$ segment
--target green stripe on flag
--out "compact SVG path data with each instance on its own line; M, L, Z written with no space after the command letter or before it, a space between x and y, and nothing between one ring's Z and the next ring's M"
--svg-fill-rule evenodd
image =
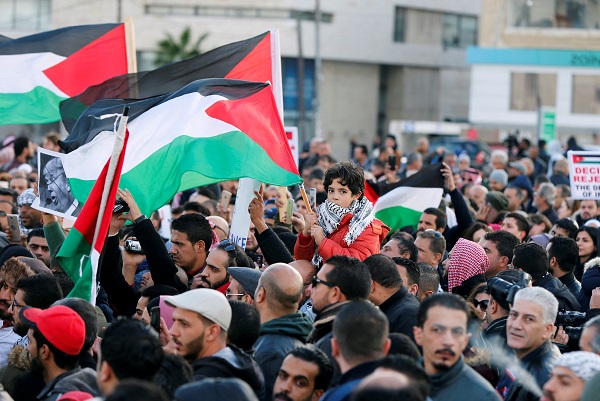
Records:
M73 289L68 295L68 297L75 297L90 300L92 277L92 269L90 257L91 248L91 244L88 243L80 232L73 228L69 233L62 245L57 257L66 274L71 278L75 285ZM80 259L69 257L64 257L60 255L81 255Z
M258 144L245 134L239 131L234 131L206 138L195 138L187 136L180 136L150 155L142 162L130 170L122 173L119 187L130 189L142 212L147 215L167 203L178 192L195 187L243 177L251 177L266 183L281 186L289 186L300 182L300 177L277 165ZM73 192L77 199L86 199L95 181L72 178L69 180ZM155 182L155 185L148 185L148 182Z
M67 98L58 96L53 92L43 87L38 86L31 91L24 93L0 93L0 115L3 115L2 124L40 124L54 122L60 120L59 103Z
M376 218L382 221L387 225L391 227L392 232L406 226L413 226L416 230L422 211L412 209L401 206L395 206L380 210L375 213Z

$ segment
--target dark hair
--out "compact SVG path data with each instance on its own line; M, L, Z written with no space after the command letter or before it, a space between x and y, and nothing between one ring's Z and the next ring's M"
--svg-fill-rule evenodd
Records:
M29 138L28 138L24 136L19 136L21 137L16 138L13 143L13 147L15 156L17 156L21 155L26 148L28 148L30 142ZM12 177L15 178L17 177Z
M537 280L545 276L548 272L548 256L544 248L533 242L521 244L515 247L512 263L515 268L518 268L531 275L533 280Z
M61 270L53 271L53 275L56 279L62 291L63 295L64 296L70 294L74 287L74 283L71 279L65 272ZM51 265L52 267L52 262Z
M446 218L446 214L438 208L429 207L431 208L426 208L423 212L423 214L427 214L436 216L435 222L436 230L441 228L445 228L447 223Z
M227 333L228 343L232 344L245 351L251 351L254 343L258 339L260 332L260 316L258 311L255 306L241 301L233 300L229 300L232 312L231 324Z
M405 252L409 252L409 259L416 263L418 259L418 247L414 244L414 240L415 239L411 240L407 237L411 235L409 234L398 231L390 236L390 240L396 240L398 243L398 249L400 254Z
M315 179L324 180L325 174L325 172L319 167L314 167L310 172L309 177L309 181Z
M97 337L98 329L98 321L95 307L89 302L80 298L64 298L54 303L54 306L59 305L65 306L75 311L82 319L85 325L85 341L80 354L82 354L89 351L93 345Z
M202 214L204 216L208 216L211 214L209 209L201 204L197 202L191 201L187 202L183 205L183 210L184 212L189 211Z
M162 295L178 295L179 291L173 287L167 285L161 284L156 284L146 288L141 292L141 297L148 297L150 301Z
M362 144L359 144L355 146L355 148L359 148L363 154L368 155L368 147L366 145Z
M361 194L359 201L364 194L364 173L362 168L351 162L341 162L336 164L325 172L324 185L325 191L327 192L329 187L335 179L340 179L341 185L348 187L353 195Z
M412 387L385 388L370 386L366 386L364 387L357 387L352 394L351 401L378 401L382 400L391 401L424 401L428 398L422 396L420 392L416 388Z
M420 305L417 318L418 322L418 326L422 328L427 319L428 310L433 307L438 306L453 310L464 311L467 318L470 316L470 310L468 305L464 299L456 294L444 293L437 293L424 299Z
M226 267L254 267L254 262L250 259L242 248L234 243L227 240L221 242L228 241L224 243L219 243L215 248L227 253L228 256L227 265ZM230 247L232 244L235 248L229 251L226 248ZM229 277L229 273L227 273L227 277Z
M462 237L470 241L473 241L473 236L477 231L482 230L482 229L486 231L486 234L492 232L491 228L486 224L481 222L476 222L472 224L464 231Z
M48 346L53 355L54 359L54 363L60 368L66 370L71 370L75 369L78 365L79 361L79 354L75 355L69 355L65 353L57 348L46 339L44 335L40 332L38 328L33 328L33 336L36 341L36 345L39 354L39 350L44 344Z
M295 347L288 355L294 356L294 357L313 364L318 367L318 373L315 378L315 383L314 390L325 390L328 388L333 376L333 367L328 357L322 350L311 344Z
M407 287L411 286L420 282L421 270L417 263L409 259L404 258L400 257L392 257L394 264L404 266L407 272L407 278L409 282L403 284Z
M17 192L12 189L8 188L0 188L0 195L5 195L12 196L13 200L12 204L13 206L13 213L17 213L18 210L15 205L17 200L17 196L18 196Z
M179 206L174 208L173 208L171 212L173 216L174 215L182 214L184 210L183 206Z
M520 213L514 212L510 212L512 213L507 213L504 217L504 219L509 218L513 218L516 220L517 226L519 231L523 231L528 235L530 227L529 222L528 222L526 217L525 217Z
M382 254L373 254L365 259L364 263L368 266L371 277L371 279L380 285L385 288L394 289L400 288L403 284L402 279L396 266L396 265L392 259Z
M533 213L528 215L528 218L530 225L544 224L545 227L543 231L544 233L548 233L552 227L552 224L548 218L544 215L538 212L538 213L533 214Z
M193 214L189 214L183 215L171 222L172 230L179 231L186 234L188 240L193 244L197 243L199 240L204 242L206 252L208 252L212 243L213 233L210 225L206 217L200 214L195 213Z
M522 242L513 234L509 232L501 230L493 231L485 234L484 237L485 240L490 241L494 243L498 252L500 256L505 256L511 261L513 256L514 248Z
M140 380L130 379L128 380L120 381L111 394L105 398L105 401L166 401L170 400L162 389L152 382Z
M328 258L325 263L333 266L333 268L326 276L326 280L334 284L339 287L341 292L345 295L348 300L366 300L371 292L371 277L368 266L358 259L340 255Z
M197 194L207 197L211 200L217 200L217 196L215 192L212 190L206 187L200 187L196 189Z
M445 238L442 234L437 231L429 229L431 230L425 230L418 233L417 236L422 238L429 239L429 250L434 253L443 255L446 250L446 242Z
M24 301L27 306L29 306L41 309L47 309L55 302L63 298L63 293L57 280L52 274L37 274L32 276L21 278L16 285L16 289L24 291Z
M170 400L174 400L174 394L177 388L185 384L192 382L193 378L193 372L191 367L185 359L180 356L166 353L160 367L152 382L165 391Z
M407 335L403 333L390 333L389 337L391 341L391 344L388 356L396 355L405 357L409 358L415 362L417 362L421 356L421 354L418 348L412 339Z
M556 236L550 239L549 244L552 244L548 252L549 259L555 257L560 269L561 270L567 272L573 272L576 266L578 258L578 246L576 241L571 238L559 236Z
M351 362L363 362L375 360L384 357L384 346L389 334L389 325L388 320L381 310L368 301L352 301L343 307L337 314L333 322L333 326L332 333L338 344L340 352L346 361Z
M38 237L45 238L45 234L43 228L34 228L28 233L27 238L27 242L30 242L31 238L34 237Z
M439 274L436 267L431 266L423 262L417 264L420 270L419 289L420 294L425 291L432 291L435 293L437 292L440 284L440 279Z
M119 380L134 378L151 381L161 365L164 357L162 346L155 332L148 326L137 320L117 319L107 327L101 345L101 360L107 362Z
M430 380L429 377L421 366L414 360L408 356L402 355L389 355L380 361L379 367L396 371L405 375L411 380L411 387L417 390L426 398L429 393L429 384Z
M571 238L575 239L578 228L574 221L572 219L568 218L562 218L558 220L557 220L555 224L556 226L557 227L567 231L569 238Z

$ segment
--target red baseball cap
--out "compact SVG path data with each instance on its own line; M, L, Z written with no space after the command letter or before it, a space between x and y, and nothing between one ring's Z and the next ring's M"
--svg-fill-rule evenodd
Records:
M42 335L56 348L68 355L78 355L81 351L83 347L85 339L85 324L82 318L72 309L62 305L58 305L44 310L27 306L21 309L19 315L21 320L30 327L37 328Z

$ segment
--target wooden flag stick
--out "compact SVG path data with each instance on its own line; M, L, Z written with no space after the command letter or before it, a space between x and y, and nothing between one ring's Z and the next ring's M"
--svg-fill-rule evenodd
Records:
M301 194L306 206L308 213L311 213L312 211L309 200L305 191L304 185L302 182L299 186Z

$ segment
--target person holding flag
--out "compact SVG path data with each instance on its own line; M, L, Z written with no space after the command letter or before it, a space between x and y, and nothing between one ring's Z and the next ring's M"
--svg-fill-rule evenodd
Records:
M390 229L373 215L373 204L364 196L364 173L362 168L350 162L342 162L336 164L326 172L324 182L327 199L316 211L312 211L305 216L306 222L305 228L298 236L294 249L295 260L310 260L318 269L324 261L335 255L340 255L352 257L362 260L373 254L379 253L381 244Z

